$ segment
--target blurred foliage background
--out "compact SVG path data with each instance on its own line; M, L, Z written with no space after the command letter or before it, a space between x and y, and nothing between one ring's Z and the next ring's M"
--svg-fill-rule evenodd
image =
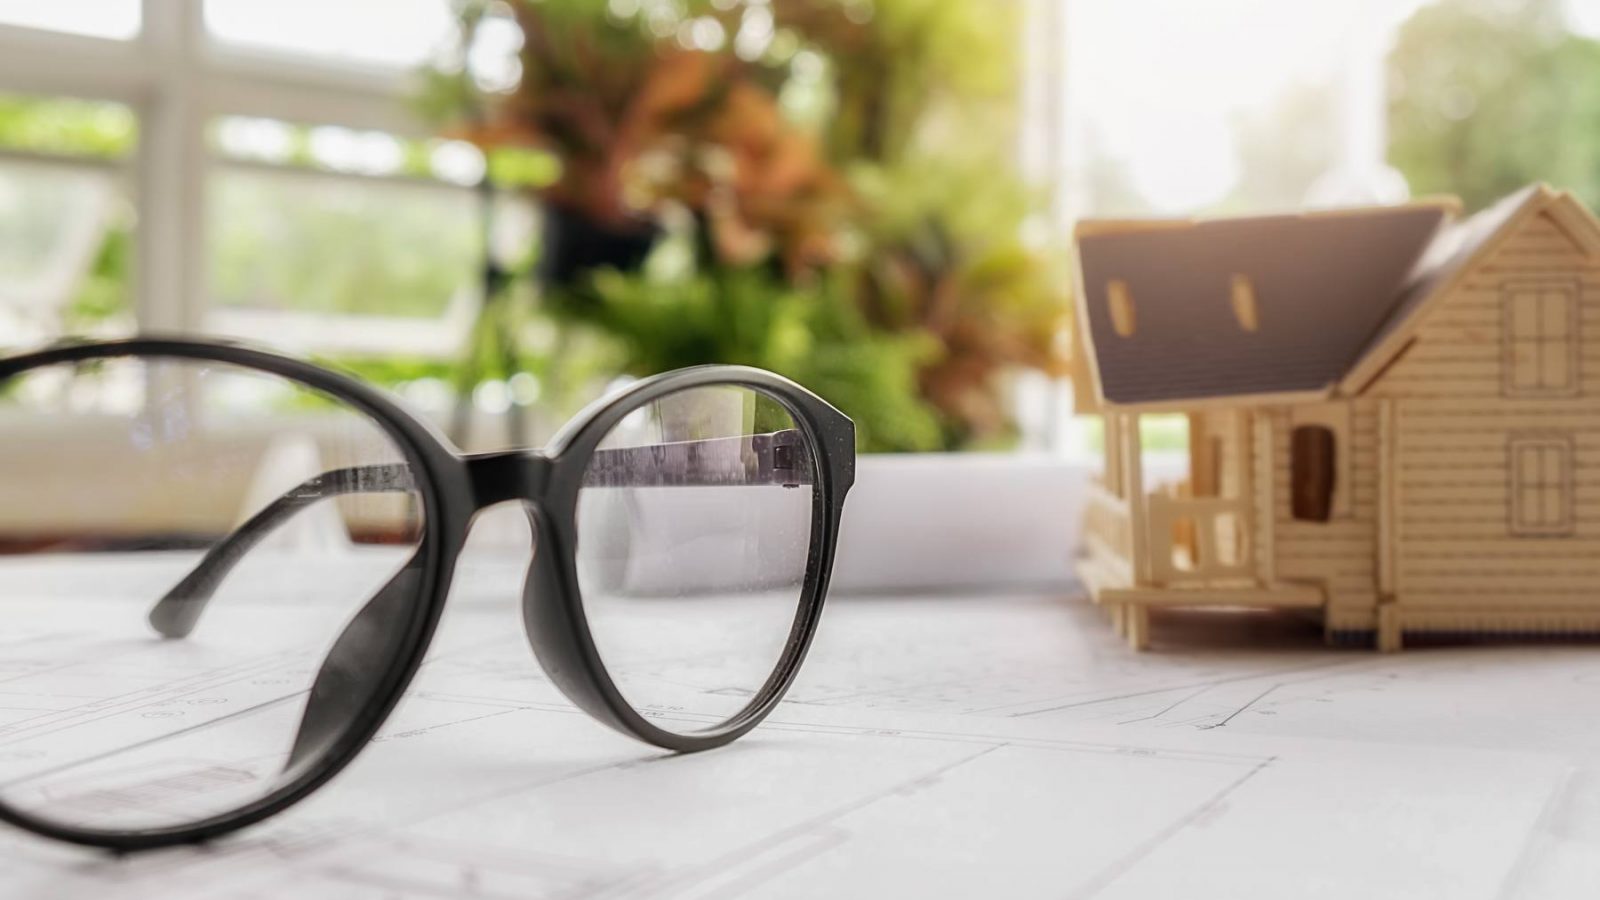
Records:
M545 223L537 275L543 308L569 328L602 336L621 370L638 375L711 362L750 364L787 374L836 403L856 420L864 450L908 451L1006 445L1016 437L1006 395L1006 375L1020 365L1060 373L1068 309L1060 240L1044 228L1049 196L1026 188L1015 175L1018 7L951 0L698 0L663 2L540 0L509 5L523 38L518 84L507 92L484 91L466 65L439 67L422 104L450 133L465 136L492 154L514 148L550 153L560 167L557 178L529 188L540 198ZM459 1L462 57L470 54L475 35L505 4Z
M1543 181L1572 191L1592 209L1600 209L1600 42L1569 30L1562 0L1446 0L1418 11L1401 29L1388 65L1390 161L1406 176L1415 194L1453 194L1461 197L1469 211L1478 209L1532 182Z
M1064 237L1048 215L1054 198L1017 174L1021 4L943 0L452 0L457 32L422 75L415 105L437 137L402 137L261 120L216 120L205 261L217 312L292 313L326 335L372 332L365 345L323 350L326 359L449 408L463 396L492 411L527 407L557 419L620 373L636 376L709 361L770 367L811 386L857 419L864 449L897 451L1005 447L1018 435L1007 386L1018 369L1061 372L1068 303ZM1550 181L1600 208L1600 42L1573 30L1568 0L1436 0L1401 25L1387 59L1388 158L1418 194L1453 193L1475 209L1534 180ZM0 284L27 283L84 178L111 187L95 240L56 324L70 333L114 333L132 330L133 203L119 167L138 147L138 116L116 103L0 95L0 244ZM1292 83L1229 125L1242 177L1208 213L1242 212L1280 204L1334 165L1339 137L1337 84ZM501 206L517 205L539 222L484 262L488 240L474 183L484 173ZM1120 162L1090 155L1095 211L1150 212ZM485 33L512 31L510 76L487 83L471 61ZM413 333L456 333L444 350L388 344L376 321L413 323ZM359 177L372 150L387 161L378 180Z

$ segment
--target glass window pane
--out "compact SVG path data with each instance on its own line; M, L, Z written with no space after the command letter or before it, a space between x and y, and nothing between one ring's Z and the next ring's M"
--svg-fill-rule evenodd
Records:
M460 343L436 323L471 317L481 257L477 199L470 190L445 185L340 177L327 174L227 166L216 173L209 194L210 279L218 329L272 341L333 347L357 346L381 335L371 320L414 320L449 353Z
M0 94L0 147L13 151L25 151L30 154L113 159L126 155L134 149L137 137L137 119L129 107L116 103L52 97L40 97Z
M133 218L126 181L118 161L134 144L135 120L128 109L116 105L51 98L0 97L0 348L16 349L67 334L119 334L133 330L130 278L131 237Z
M1257 0L1120 0L1069 4L1059 83L1071 85L1057 134L1066 147L1060 158L1071 174L1068 201L1095 216L1215 214L1396 200L1405 197L1405 181L1386 165L1382 140L1386 101L1383 55L1394 30L1421 0L1356 3L1339 0L1276 3ZM1047 96L1060 89L1053 84L1040 89Z
M322 0L280 0L268 4L255 0L205 0L205 20L209 33L220 41L249 48L306 55L370 65L405 68L424 62L454 32L448 0L342 0L333 4Z
M0 0L0 24L28 27L103 38L126 39L136 36L141 28L140 0L34 0Z

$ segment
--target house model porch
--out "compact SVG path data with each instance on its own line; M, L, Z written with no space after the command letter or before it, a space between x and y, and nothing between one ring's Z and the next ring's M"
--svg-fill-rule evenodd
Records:
M1137 649L1149 644L1151 612L1170 607L1249 607L1300 610L1320 621L1329 640L1373 641L1381 650L1399 650L1406 633L1600 634L1600 313L1600 222L1568 194L1534 185L1465 220L1454 202L1193 222L1086 222L1078 227L1077 408L1104 418L1104 469L1088 503L1081 577L1120 633ZM1145 415L1177 413L1188 417L1188 478L1157 486L1144 470L1140 424Z

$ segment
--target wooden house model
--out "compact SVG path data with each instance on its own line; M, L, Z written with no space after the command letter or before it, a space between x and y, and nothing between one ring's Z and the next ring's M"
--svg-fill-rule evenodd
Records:
M1571 195L1534 185L1465 220L1454 202L1204 221L1089 221L1078 227L1078 409L1103 417L1105 470L1088 503L1081 577L1131 645L1148 644L1151 610L1170 607L1258 607L1302 610L1321 621L1329 640L1374 640L1381 650L1399 649L1404 635L1431 632L1600 633L1600 222ZM1174 413L1188 417L1188 479L1156 486L1142 468L1141 418Z

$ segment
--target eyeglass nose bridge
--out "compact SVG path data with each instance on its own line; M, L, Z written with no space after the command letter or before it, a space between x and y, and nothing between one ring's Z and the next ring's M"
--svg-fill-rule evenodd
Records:
M552 477L553 461L540 450L509 450L475 454L466 457L465 462L475 510L482 510L500 503L513 500L537 501L544 497Z

